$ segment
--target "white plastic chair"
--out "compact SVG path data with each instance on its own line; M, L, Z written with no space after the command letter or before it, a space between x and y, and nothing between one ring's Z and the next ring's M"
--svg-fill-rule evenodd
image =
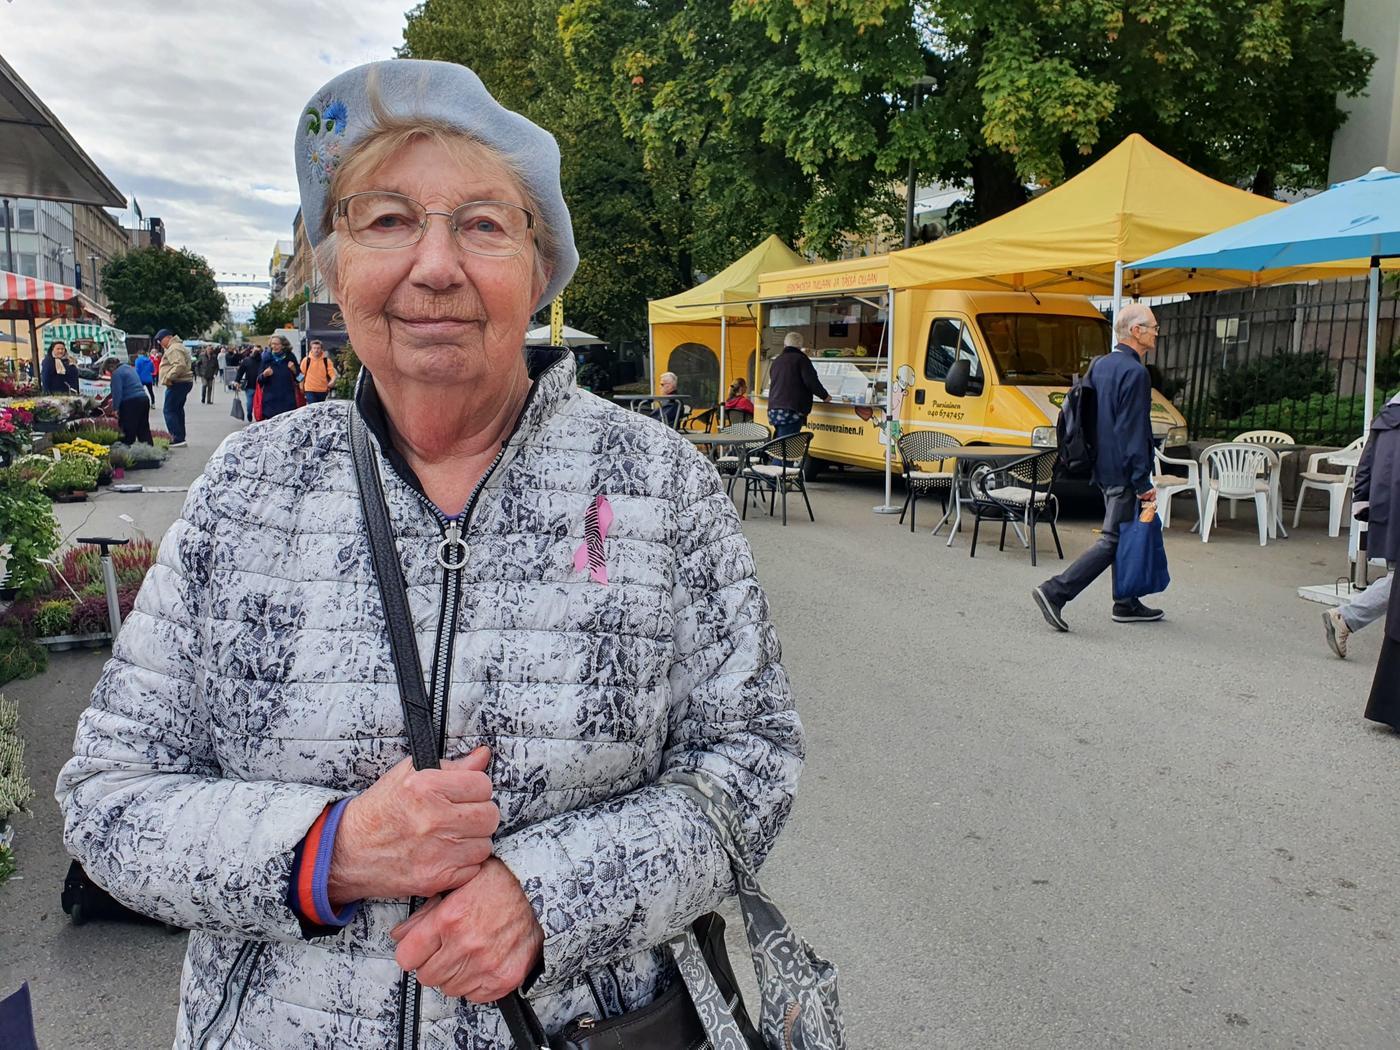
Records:
M1203 507L1200 482L1199 464L1195 460L1166 457L1159 449L1154 451L1155 462L1158 473L1152 478L1163 528L1170 527L1172 496L1189 492L1195 499L1198 520L1203 516ZM1186 467L1187 477L1169 473L1163 468L1170 467Z
M1363 435L1338 452L1316 453L1309 457L1307 469L1300 474L1301 482L1297 496L1293 527L1298 527L1306 492L1310 489L1327 492L1329 497L1329 537L1339 537L1346 497L1352 486L1355 468L1347 466L1342 474L1321 471L1320 467L1322 463L1339 454L1356 452L1363 448L1366 440Z
M1220 498L1234 500L1252 499L1255 505L1261 546L1265 546L1271 532L1270 525L1276 517L1271 497L1279 464L1278 455L1264 445L1247 443L1225 443L1208 447L1202 454L1201 460L1207 488L1206 503L1201 525L1202 542L1208 542L1211 528L1215 521Z
M1241 433L1233 439L1235 443L1244 443L1268 446L1296 444L1294 438L1283 431L1260 429ZM1270 495L1274 511L1274 518L1271 522L1270 535L1276 538L1282 525L1283 513L1281 491L1281 471L1274 471ZM1280 464L1293 452L1278 453ZM1232 502L1232 518L1235 509Z

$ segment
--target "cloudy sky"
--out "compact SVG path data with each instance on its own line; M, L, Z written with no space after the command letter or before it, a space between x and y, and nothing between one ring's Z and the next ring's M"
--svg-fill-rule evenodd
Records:
M292 145L298 112L321 84L339 72L366 61L390 57L402 40L404 13L413 0L45 0L5 0L0 3L0 52L118 187L137 199L144 214L163 218L170 242L202 253L216 270L266 273L274 240L289 239L297 201Z

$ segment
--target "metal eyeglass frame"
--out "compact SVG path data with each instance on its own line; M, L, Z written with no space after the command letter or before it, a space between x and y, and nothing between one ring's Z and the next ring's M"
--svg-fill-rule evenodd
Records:
M527 234L535 229L535 215L528 209L510 202L491 199L466 201L460 204L451 212L429 210L422 203L407 195L391 191L365 190L341 198L336 202L335 216L347 220L346 233L355 244L375 250L395 250L414 246L422 240L432 215L447 218L454 243L465 252L487 258L511 258L520 254L524 247L524 241L517 244L514 251L506 254L495 254L482 252L464 245L458 235L460 229L453 217L464 208L477 204L494 204L512 208L523 213L527 221ZM380 245L366 244L356 239L348 224L348 203L355 198L369 195L393 197L412 203L425 217L419 225L417 235L411 240L399 245Z

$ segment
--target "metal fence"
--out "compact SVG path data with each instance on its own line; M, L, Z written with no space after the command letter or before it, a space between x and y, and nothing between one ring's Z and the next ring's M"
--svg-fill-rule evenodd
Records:
M1154 310L1161 326L1156 359L1162 389L1185 415L1192 438L1232 437L1245 429L1284 430L1302 444L1343 445L1362 433L1365 383L1367 281L1357 279L1200 294L1187 301L1159 305ZM1400 299L1393 281L1382 284L1377 353L1377 399L1382 400L1400 388L1400 354L1392 353L1400 336Z

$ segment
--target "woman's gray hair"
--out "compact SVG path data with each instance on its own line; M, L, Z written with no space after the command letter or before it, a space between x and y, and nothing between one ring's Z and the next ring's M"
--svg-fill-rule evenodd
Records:
M1119 341L1126 339L1131 333L1133 326L1148 323L1152 315L1150 308L1145 304L1138 302L1131 302L1121 308L1115 318L1113 327L1115 336Z

